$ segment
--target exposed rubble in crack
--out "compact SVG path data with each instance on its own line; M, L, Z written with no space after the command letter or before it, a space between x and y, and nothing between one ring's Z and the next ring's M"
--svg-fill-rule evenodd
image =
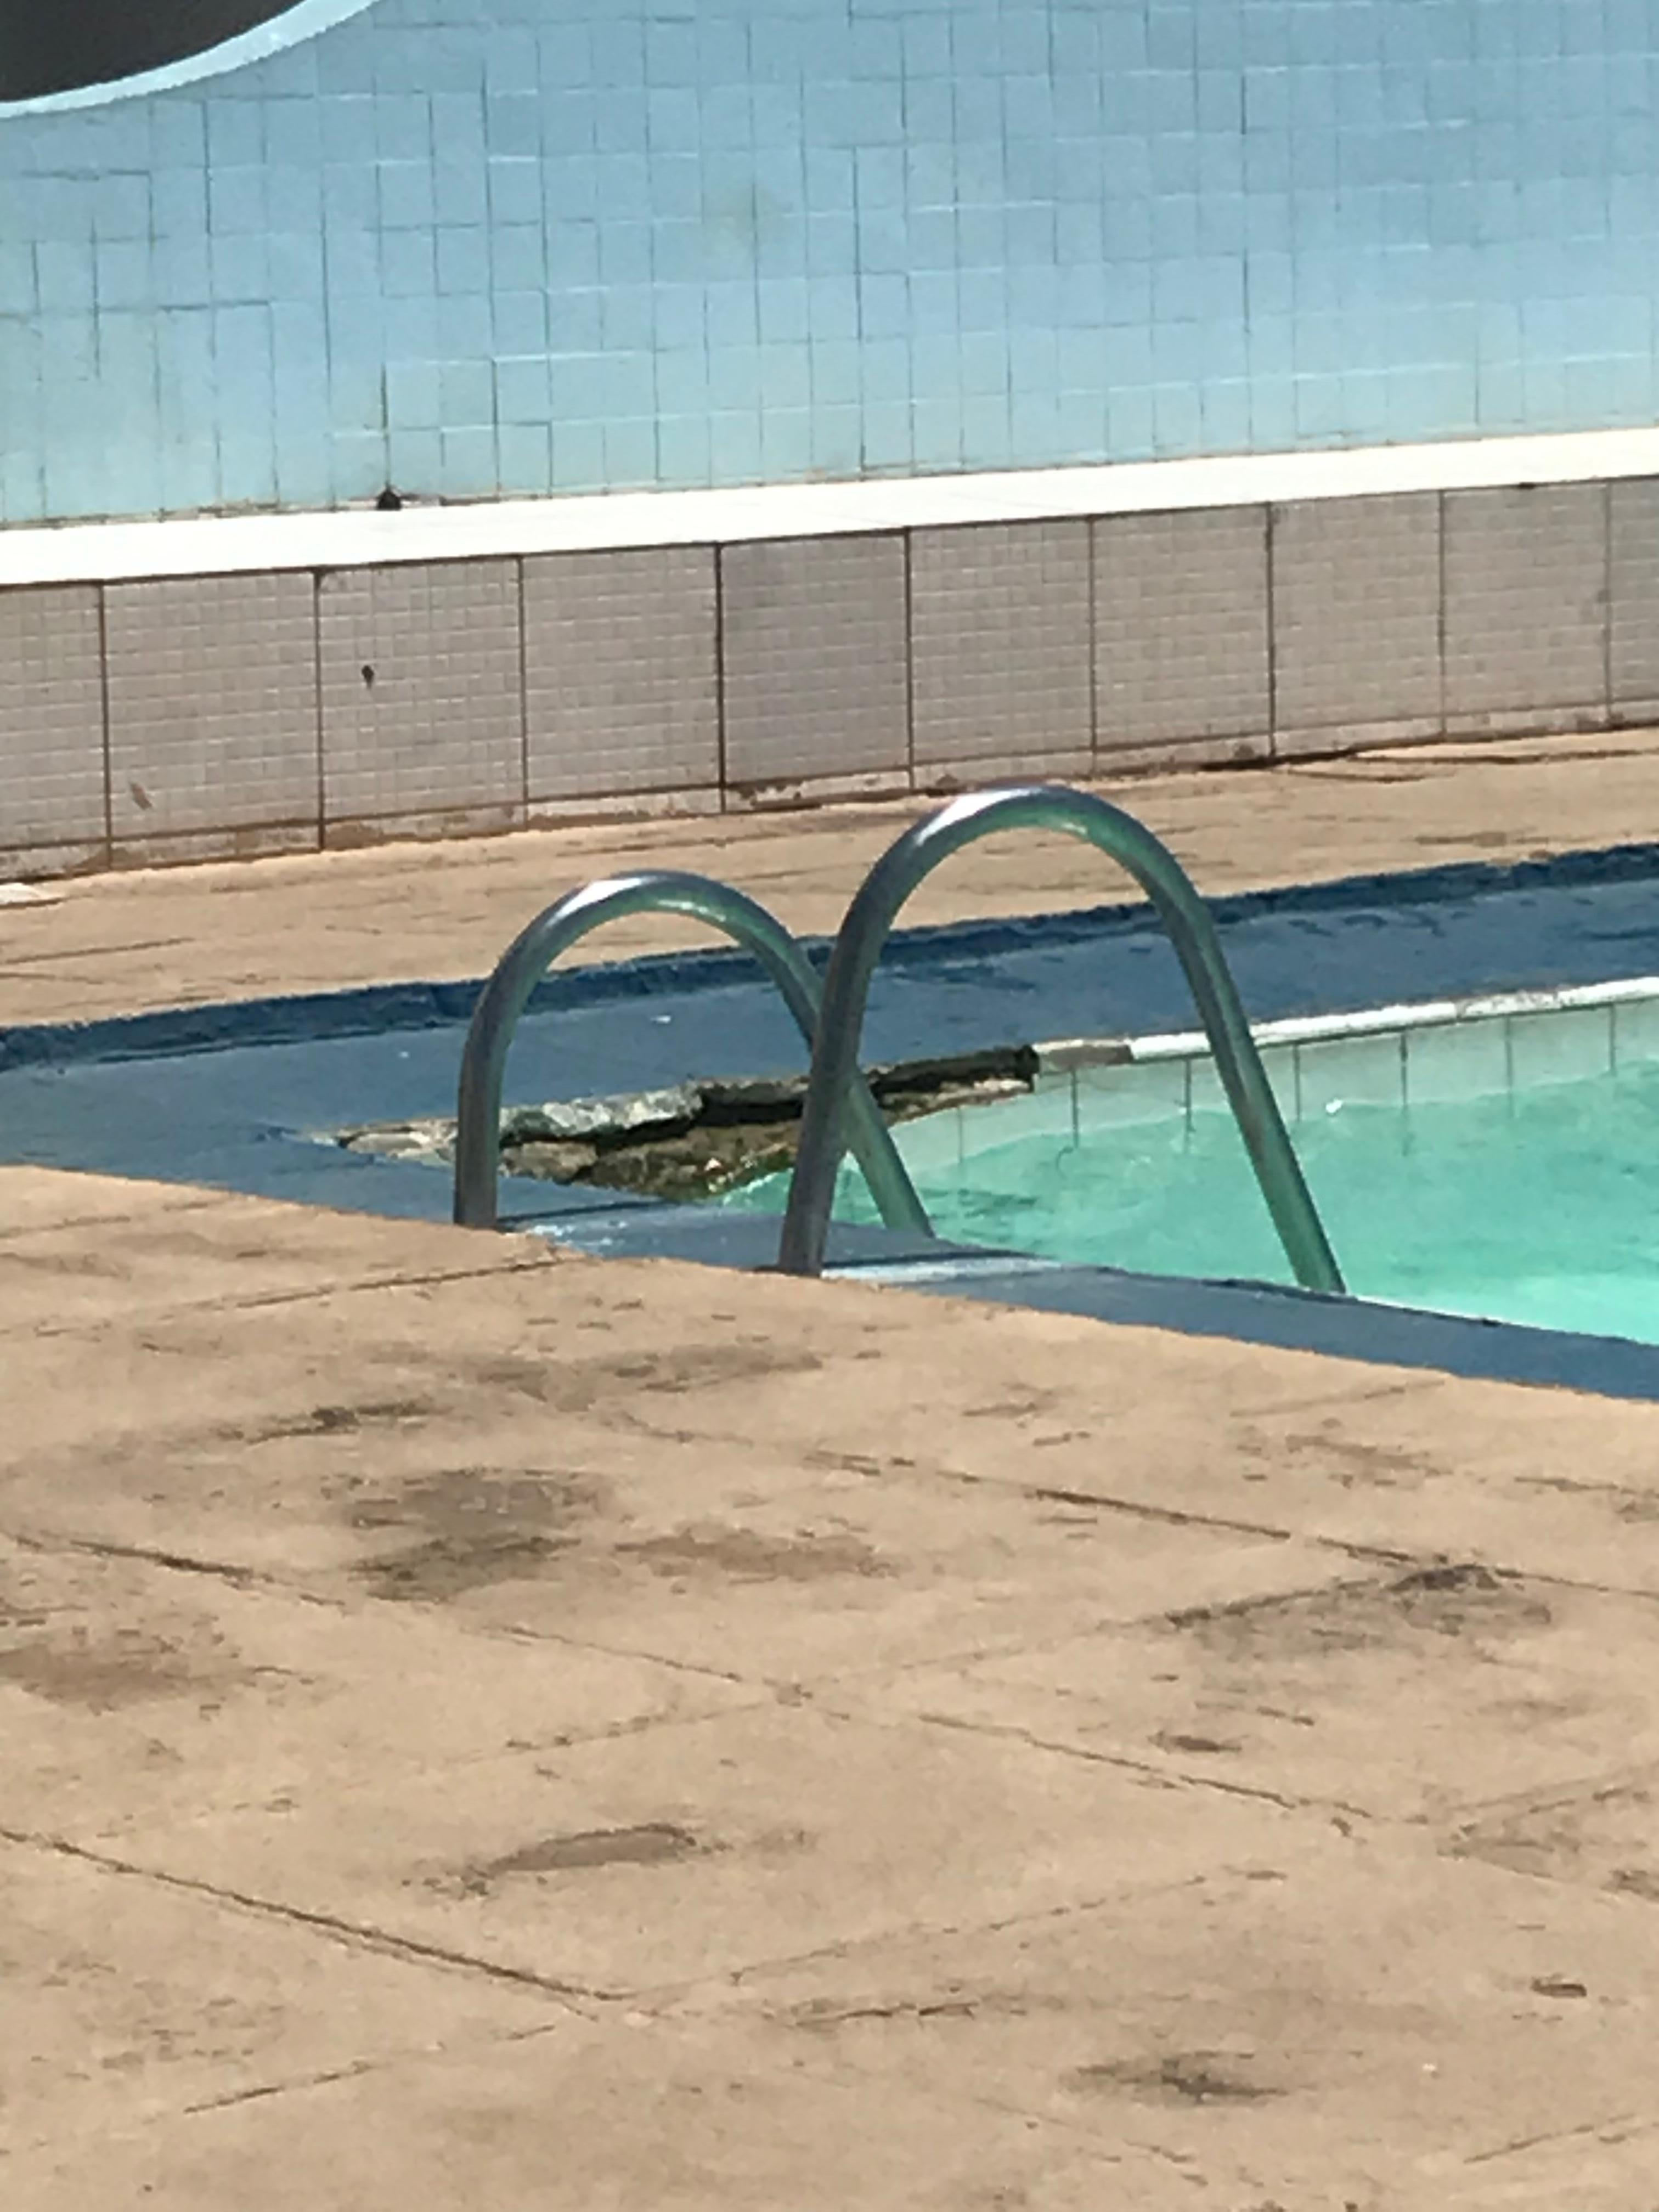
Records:
M675 1200L717 1197L793 1164L806 1079L797 1075L744 1079L697 1079L635 1094L508 1107L501 1116L501 1157L503 1173L562 1183L598 1185ZM901 1123L956 1106L988 1103L1030 1091L1037 1072L1037 1054L1022 1045L872 1068L867 1079L889 1121ZM333 1142L353 1152L445 1165L453 1161L454 1119L439 1117L355 1127L333 1133Z

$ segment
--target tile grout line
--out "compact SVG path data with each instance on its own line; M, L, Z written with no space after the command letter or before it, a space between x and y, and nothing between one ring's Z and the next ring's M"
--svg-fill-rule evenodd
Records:
M317 829L316 848L319 853L326 849L327 809L326 794L326 758L323 695L322 611L323 572L310 571L314 712Z
M1613 544L1614 490L1611 482L1604 482L1601 487L1602 520L1604 545L1602 629L1603 694L1605 708L1605 726L1614 727L1613 630L1614 615L1615 572Z
M104 865L112 869L114 860L112 805L112 741L111 726L111 695L108 610L108 584L100 584L97 593L104 824Z
M1264 604L1268 757L1273 763L1280 760L1279 634L1276 573L1278 544L1277 507L1273 502L1264 503Z
M907 529L900 533L902 564L902 599L905 692L905 774L907 792L914 793L918 790L916 757L914 544L914 532Z
M514 562L517 596L519 731L520 744L520 826L529 826L532 798L529 720L529 646L526 560L520 556Z
M729 754L727 671L726 547L717 544L711 547L713 599L713 668L715 730L715 775L720 814L732 811L729 776Z
M1446 733L1449 690L1449 650L1447 499L1443 489L1436 495L1436 555L1437 574L1437 669L1438 683L1438 726L1443 736Z

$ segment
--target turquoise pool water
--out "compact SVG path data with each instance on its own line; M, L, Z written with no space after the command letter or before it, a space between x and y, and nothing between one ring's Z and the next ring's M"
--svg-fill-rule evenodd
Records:
M1291 1133L1350 1287L1357 1295L1397 1304L1659 1343L1659 1061L1620 1072L1452 1103L1401 1107L1349 1104L1298 1121ZM1081 1141L1027 1134L994 1144L996 1106L969 1113L969 1155L958 1168L912 1164L915 1181L940 1234L965 1242L1150 1273L1283 1282L1291 1279L1230 1115L1214 1109L1086 1132ZM847 1170L836 1208L840 1218L872 1221L877 1217L856 1170ZM778 1211L785 1200L785 1178L769 1177L726 1201Z

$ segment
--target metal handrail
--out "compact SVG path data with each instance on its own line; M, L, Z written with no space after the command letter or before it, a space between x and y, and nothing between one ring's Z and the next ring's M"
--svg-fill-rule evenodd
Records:
M1180 959L1263 1195L1293 1271L1304 1287L1340 1293L1344 1282L1297 1159L1206 909L1194 885L1168 848L1135 818L1103 799L1058 787L1032 785L969 794L945 806L904 833L873 866L846 914L828 969L778 1263L782 1272L807 1275L821 1273L866 1002L877 961L901 906L932 870L959 849L985 836L1019 829L1057 830L1084 838L1120 862L1141 884L1165 926Z
M811 1048L821 999L821 983L793 937L764 908L729 885L681 872L649 871L596 881L555 902L529 923L501 957L477 1000L464 1051L459 1080L454 1173L453 1220L465 1226L496 1227L501 1108L507 1055L516 1026L538 983L554 962L588 932L604 923L646 910L678 913L720 930L760 959ZM931 1236L929 1222L869 1087L860 1075L847 1095L847 1140L858 1158L884 1221L891 1227Z

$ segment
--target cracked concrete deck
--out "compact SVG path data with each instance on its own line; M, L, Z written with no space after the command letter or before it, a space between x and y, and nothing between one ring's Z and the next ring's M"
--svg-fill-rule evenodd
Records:
M0 1170L0 2201L9 2212L1655 2212L1659 2168L1659 1410L882 1291L580 1259L526 1241L27 1169ZM800 927L823 927L904 810L600 833L94 881L4 916L3 1019L136 1006L481 968L536 900L640 851L739 872ZM1645 836L1659 817L1659 748L1635 738L1431 756L1140 787L1208 887ZM1029 842L959 871L933 917L1105 896L1092 856Z
M1659 2185L1658 1411L884 1292L554 1255L540 1244L22 1169L0 1173L0 1321L9 1407L0 1455L0 2198L12 2212L571 2212L918 2207L1401 2212L1650 2212Z

